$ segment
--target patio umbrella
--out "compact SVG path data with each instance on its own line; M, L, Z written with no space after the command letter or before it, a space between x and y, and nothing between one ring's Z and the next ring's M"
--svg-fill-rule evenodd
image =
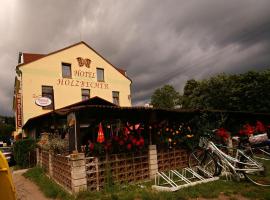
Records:
M97 142L102 143L105 141L104 134L101 123L99 123L99 129L98 133Z

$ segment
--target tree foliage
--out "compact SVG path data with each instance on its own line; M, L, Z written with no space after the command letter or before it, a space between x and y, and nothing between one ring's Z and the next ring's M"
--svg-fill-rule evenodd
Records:
M237 111L265 112L270 112L270 69L262 72L258 72L250 71L246 73L237 75L220 74L211 78L199 81L193 80L188 80L184 88L183 101L183 108L204 109L236 110Z
M11 137L12 133L15 129L15 122L14 117L6 117L0 116L0 141L8 142L10 137Z
M180 94L175 90L173 86L169 85L165 85L161 88L156 89L152 96L151 97L151 103L154 107L159 108L173 108L178 105L180 105Z

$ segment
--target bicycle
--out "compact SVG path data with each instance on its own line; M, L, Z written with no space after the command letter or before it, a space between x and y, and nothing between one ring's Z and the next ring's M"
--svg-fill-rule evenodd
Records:
M231 138L233 140L238 143L238 148L246 149L250 151L250 153L254 156L251 156L255 158L263 161L264 160L270 161L270 141L268 138L268 137L267 133L264 133L253 136L250 136L243 139L237 136Z
M242 150L237 148L234 156L229 155L221 150L210 140L210 136L207 135L200 138L199 144L199 148L195 149L196 150L190 153L189 160L189 167L194 168L195 166L199 166L210 173L212 176L216 176L220 175L223 170L232 174L234 178L238 181L243 177L257 185L264 186L270 186L270 177L265 173L267 172L266 168L270 164L270 163L266 163L268 165L264 165L265 163L259 162L254 155L257 152L251 152L251 150L246 149Z

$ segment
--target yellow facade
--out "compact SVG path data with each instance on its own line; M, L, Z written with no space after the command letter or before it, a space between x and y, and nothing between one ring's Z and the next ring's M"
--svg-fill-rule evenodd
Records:
M119 92L119 106L131 106L131 92L130 88L131 84L131 80L120 72L100 55L83 42L77 44L47 55L32 62L25 64L18 65L17 69L19 69L21 74L18 78L20 82L22 113L22 125L26 123L28 119L52 111L44 109L40 106L36 105L35 100L42 96L42 86L53 86L55 110L66 106L72 104L82 101L82 93L81 89L90 89L90 97L97 96L111 102L113 102L112 92L115 91ZM62 78L62 63L67 63L71 65L72 78ZM104 81L97 81L96 71L98 67L104 69ZM78 58L90 61L90 65L80 66Z

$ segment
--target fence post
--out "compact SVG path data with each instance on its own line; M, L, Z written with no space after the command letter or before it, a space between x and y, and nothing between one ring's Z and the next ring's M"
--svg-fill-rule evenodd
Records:
M39 156L40 152L40 149L38 148L36 148L36 165L40 166L40 154Z
M40 152L40 157L39 155L40 159L40 167L42 167L43 157L42 153L43 155L43 149L41 147Z
M150 179L154 179L156 174L158 171L157 153L156 145L149 145L149 152L148 150L149 158L149 173Z
M84 153L75 153L77 154L72 154L70 155L71 173L71 182L72 192L75 193L80 192L78 191L83 191L87 189L87 185L86 168L86 162Z
M97 186L96 190L99 191L100 190L99 175L99 164L98 163L99 161L97 157L94 158L94 159L96 171L96 180Z
M52 159L52 155L53 156L51 151L49 151L48 154L48 163L49 161L48 166L49 167L48 172L51 178L53 175L53 168L52 161L53 163Z

